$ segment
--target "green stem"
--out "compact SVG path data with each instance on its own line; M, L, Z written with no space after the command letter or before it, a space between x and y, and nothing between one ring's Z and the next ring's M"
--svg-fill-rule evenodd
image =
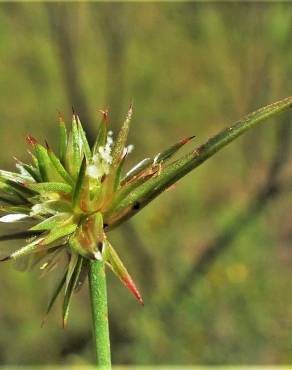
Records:
M111 370L110 340L109 335L108 315L107 298L105 267L104 262L98 261L90 261L89 274L89 287L91 300L91 304L93 325L93 329L97 359L97 363L100 369L105 370Z

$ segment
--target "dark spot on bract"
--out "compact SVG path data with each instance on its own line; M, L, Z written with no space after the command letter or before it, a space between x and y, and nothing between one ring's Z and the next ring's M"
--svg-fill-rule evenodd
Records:
M134 210L138 210L140 207L140 203L139 202L135 202L133 205L133 207L132 207Z

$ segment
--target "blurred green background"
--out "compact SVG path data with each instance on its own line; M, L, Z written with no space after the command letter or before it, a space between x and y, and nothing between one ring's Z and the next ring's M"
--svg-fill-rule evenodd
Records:
M196 134L195 144L201 143L222 128L255 109L291 94L292 69L292 4L241 3L0 3L0 101L1 123L0 130L1 168L12 169L14 165L13 156L27 159L25 136L29 133L56 146L57 110L63 111L69 124L72 104L79 113L92 141L99 121L98 109L110 107L113 129L118 130L133 97L135 111L129 142L136 145L130 159L131 164L168 146L182 137ZM176 190L166 192L132 220L111 234L111 240L125 261L143 294L146 305L143 309L112 275L108 273L111 338L114 363L135 365L160 364L179 365L194 364L283 364L292 362L292 195L291 115L286 114L250 132L177 184ZM43 329L41 323L53 282L51 277L39 278L38 272L24 273L17 271L9 264L1 264L0 335L0 365L91 364L94 358L92 343L88 293L86 287L74 297L68 329L62 330L60 304L55 307Z

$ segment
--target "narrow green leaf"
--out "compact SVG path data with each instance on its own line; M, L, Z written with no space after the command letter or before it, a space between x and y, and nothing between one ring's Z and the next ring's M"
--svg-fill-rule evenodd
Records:
M26 198L21 195L15 188L6 182L2 182L0 179L0 197L6 202L16 205L20 204L27 203L27 202Z
M35 231L39 231L43 230L43 231L47 230L51 230L59 225L60 227L60 225L71 217L71 214L67 213L59 213L51 217L47 218L43 221L36 225L30 228L30 230Z
M248 115L241 120L237 122L232 126L223 130L193 151L189 153L180 159L162 169L162 170L157 176L153 177L148 181L129 194L115 209L105 216L105 223L113 227L128 219L140 210L161 193L188 173L201 164L221 149L241 135L246 131L252 128L261 122L279 113L287 111L292 105L292 97L290 97L260 109Z
M90 147L87 140L86 135L83 129L82 125L78 116L76 116L77 120L78 127L79 133L80 139L81 137L82 147L83 151L88 162L90 161L92 157L92 153L91 152Z
M48 305L47 309L46 314L43 320L42 325L44 325L45 321L55 302L63 287L65 283L66 277L66 271L64 274L57 285L56 286Z
M63 238L72 234L73 234L77 227L77 225L73 223L68 223L70 224L61 225L63 226L54 229L49 232L48 235L41 240L40 245L45 245L50 244L54 242L59 239Z
M104 259L107 264L121 281L133 294L140 302L142 304L144 304L142 297L137 288L134 282L116 252L108 241L109 240L105 240L105 246L103 254Z
M124 149L127 139L131 120L133 109L131 104L127 114L126 119L123 124L121 129L116 140L112 153L112 158L113 158L112 162L112 166L113 168L117 166L117 165L120 161L123 154Z
M66 166L65 166L74 180L75 180L78 174L80 167L82 159L81 152L82 154L82 149L80 144L81 142L79 131L77 126L77 122L75 114L73 114L71 132L70 130L66 154L66 162L65 160Z
M28 180L33 180L37 182L41 182L42 180L39 171L39 169L33 166L22 162L17 159L16 158L17 162L17 165L16 163L17 168L22 168L29 174L31 178L28 178Z
M30 243L14 252L7 257L2 259L1 261L5 261L11 259L15 260L21 257L23 257L30 254L35 253L42 250L49 248L48 246L41 245L41 243L43 240L43 238L39 238Z
M48 150L48 154L51 161L53 165L58 173L69 185L73 186L74 182L72 178L63 166L60 160L59 159L49 147Z
M69 311L72 296L78 282L83 262L83 257L79 256L77 264L76 264L74 272L72 276L67 290L65 294L63 305L63 327L67 326Z
M78 263L79 255L76 253L72 252L70 256L70 260L68 266L66 277L65 288L65 294L66 294L71 280L77 264Z
M70 194L72 191L72 186L66 183L50 182L43 182L41 183L29 183L25 184L27 188L39 193L56 192L60 192L66 194Z
M196 136L192 136L190 137L184 138L182 139L177 143L173 145L167 149L162 152L157 154L154 158L153 163L155 165L160 163L169 159L174 155L176 154L179 149L186 144Z
M82 193L87 190L89 196L89 190L86 185L88 185L86 181L87 180L85 175L86 173L86 157L83 157L83 160L78 174L73 193L73 197L72 199L73 205L73 209L77 209L79 205L80 200L82 196Z

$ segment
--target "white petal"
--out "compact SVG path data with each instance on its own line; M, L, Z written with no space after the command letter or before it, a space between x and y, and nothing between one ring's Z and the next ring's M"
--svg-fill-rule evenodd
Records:
M2 222L6 223L18 221L20 220L28 217L28 215L24 214L9 214L7 215L6 215L0 218L0 222Z

